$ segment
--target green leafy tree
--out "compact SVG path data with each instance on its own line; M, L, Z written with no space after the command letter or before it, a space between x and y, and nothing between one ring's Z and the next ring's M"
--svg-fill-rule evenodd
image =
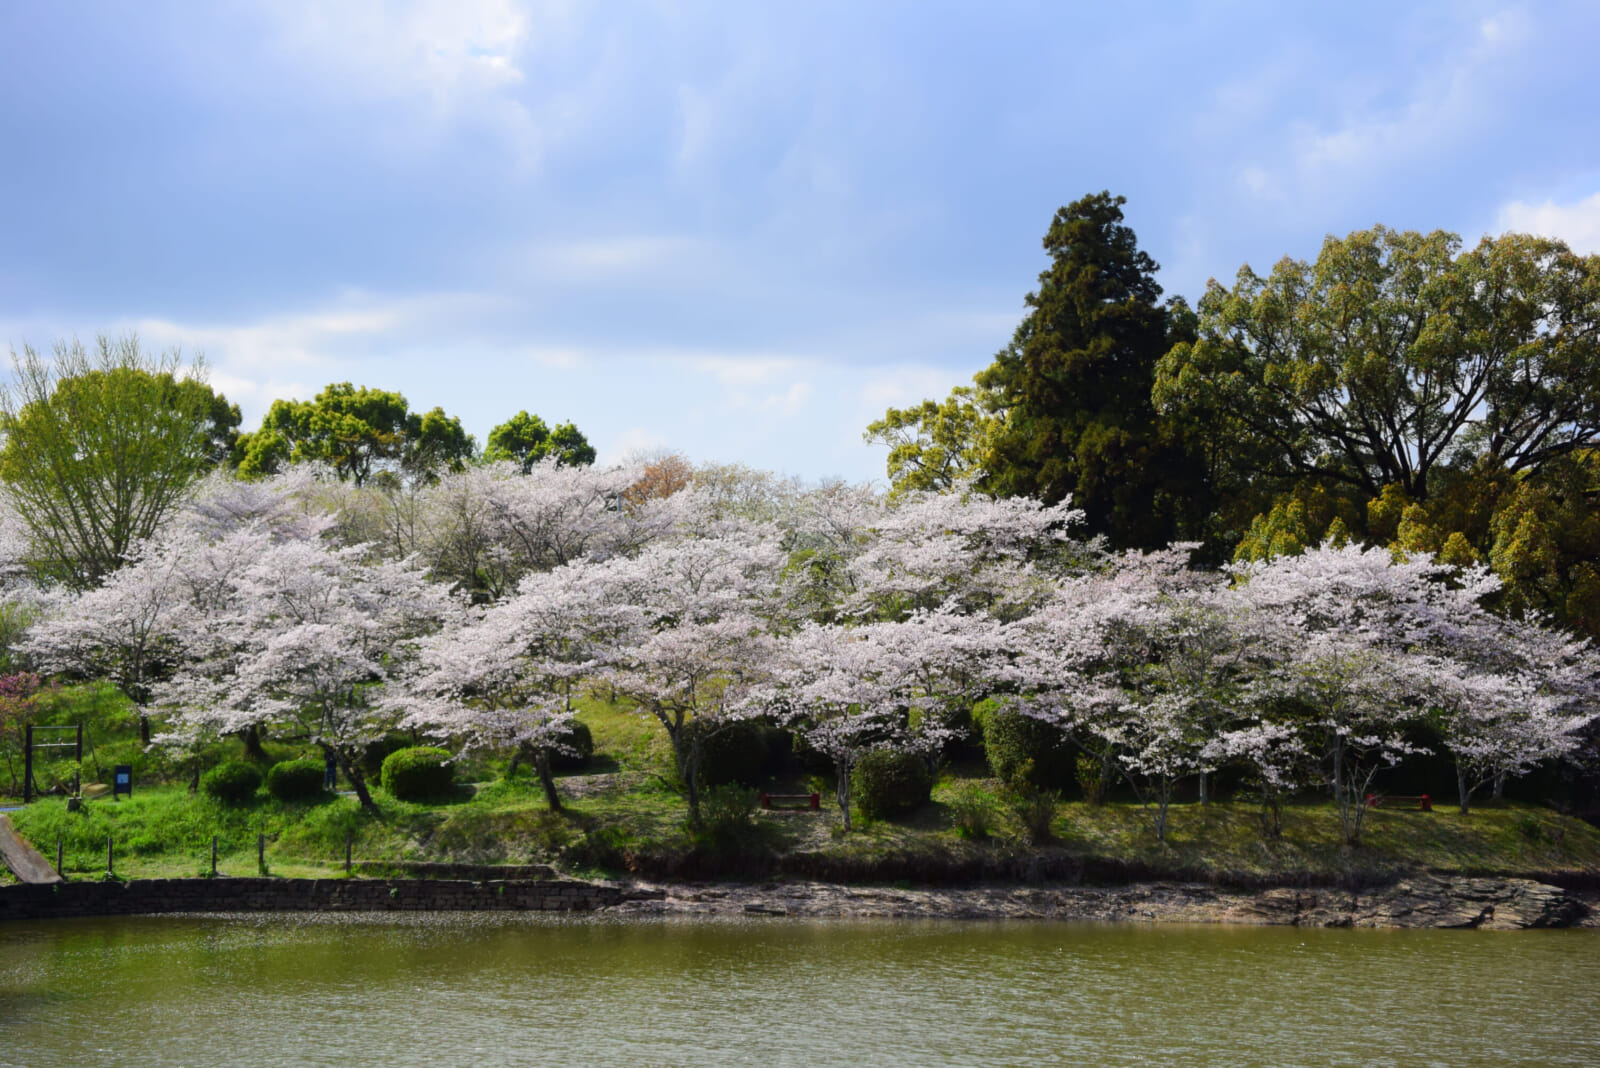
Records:
M424 414L413 413L402 393L343 383L327 385L312 401L274 400L258 431L239 440L239 472L249 478L277 472L286 462L319 461L329 464L340 477L362 485L380 471L396 471L423 479L440 467L458 470L475 454L476 441L463 430L459 420L437 407Z
M525 474L537 463L553 457L561 466L587 466L593 464L597 452L572 422L559 424L552 430L540 416L520 411L515 415L490 431L484 460L515 462Z
M870 424L862 437L869 442L889 445L887 464L893 494L898 495L911 491L945 492L962 480L983 475L993 437L1000 425L990 394L981 388L956 387L945 401L926 400L908 409L889 408L883 418Z
M132 545L156 532L198 476L233 452L239 409L205 385L203 362L197 360L185 369L176 350L151 356L132 334L115 339L99 337L93 355L78 342L56 342L51 359L25 345L21 356L13 351L14 384L0 393L0 478L28 529L37 567L49 576L78 588L94 585L123 562Z
M1600 258L1575 256L1561 242L1515 234L1486 239L1464 253L1455 234L1399 232L1381 227L1326 240L1315 264L1286 258L1264 279L1245 266L1231 290L1213 282L1200 305L1197 338L1174 347L1158 366L1155 396L1163 411L1219 444L1235 483L1250 486L1243 500L1265 503L1237 544L1236 557L1251 560L1300 550L1337 533L1406 554L1426 552L1456 566L1487 562L1506 585L1500 601L1513 612L1536 611L1591 634L1600 633L1600 580L1592 562L1600 551L1595 515L1600 475L1594 444L1600 436Z
M996 494L1035 496L1052 503L1069 495L1085 512L1090 531L1107 535L1116 546L1155 546L1192 531L1209 511L1209 482L1203 462L1159 419L1150 399L1154 367L1173 343L1189 336L1192 318L1182 301L1161 305L1156 263L1138 248L1134 231L1123 223L1123 199L1104 192L1081 199L1058 211L1043 243L1052 260L1026 301L1029 310L1010 343L975 380L1003 416L987 447L987 485Z
M1198 337L1173 347L1156 370L1155 398L1163 410L1220 440L1245 444L1233 454L1256 475L1283 478L1311 477L1376 498L1391 484L1413 502L1428 501L1441 471L1475 465L1526 476L1600 438L1600 259L1576 257L1562 242L1515 234L1486 239L1463 255L1456 235L1438 231L1426 235L1379 228L1326 240L1315 263L1285 258L1265 279L1244 266L1231 289L1212 281L1199 307Z
M1518 480L1499 498L1489 524L1485 558L1506 584L1505 599L1511 610L1540 612L1593 637L1600 637L1600 452L1587 450L1547 466L1539 478Z

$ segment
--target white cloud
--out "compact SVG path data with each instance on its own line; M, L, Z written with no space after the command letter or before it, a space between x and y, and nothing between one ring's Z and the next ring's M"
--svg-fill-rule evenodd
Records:
M730 388L761 386L778 377L795 372L810 362L799 358L758 355L718 355L671 356L674 361L682 363L695 372L711 376L722 386Z
M522 82L522 55L533 24L524 8L508 0L414 0L408 3L355 2L327 3L290 3L274 0L264 10L277 18L283 45L302 60L336 73L346 84L372 94L390 96L424 94L442 106L453 106L468 98Z
M774 394L768 397L764 406L774 410L786 417L792 417L798 414L806 407L814 393L812 385L806 381L797 381L780 394Z
M274 368L289 365L313 367L329 363L348 353L350 347L384 339L403 340L420 330L435 329L476 316L498 302L477 294L438 293L382 298L353 293L323 309L268 317L251 323L235 324L184 322L152 318L121 324L160 346L177 345L200 350L217 363L233 367Z
M603 466L618 464L634 457L652 454L670 449L669 439L644 427L634 426L625 430L604 447L597 451L597 463Z
M1330 203L1355 201L1401 174L1430 165L1484 136L1484 131L1503 119L1507 105L1535 62L1533 24L1520 12L1509 10L1483 19L1462 17L1433 37L1407 37L1401 22L1390 45L1411 61L1383 68L1339 67L1312 51L1295 58L1291 66L1278 59L1218 89L1195 129L1213 142L1239 137L1239 155L1227 172L1237 196L1254 205L1272 201L1280 210L1300 215L1313 206L1325 214ZM1263 123L1271 100L1287 95L1297 106L1272 129ZM1316 91L1307 91L1307 79L1315 79Z
M529 350L528 356L536 364L546 369L568 371L577 369L586 363L585 357L579 350L572 348L548 347L539 347Z
M629 237L594 239L552 243L538 246L532 251L532 259L541 274L565 277L576 275L609 277L620 273L637 271L670 263L681 265L681 261L694 252L694 243L678 237L641 235Z
M1573 250L1581 254L1600 254L1600 191L1574 203L1559 204L1550 199L1538 204L1515 201L1504 206L1499 213L1499 226L1502 231L1532 233L1565 241Z
M396 125L376 124L373 135L410 150L431 143L430 133L462 125L488 130L506 146L522 169L531 169L560 141L583 127L602 106L612 72L605 63L556 92L529 89L544 66L559 64L580 28L579 6L566 0L338 0L265 0L260 9L277 31L268 41L288 60L294 80L321 84L323 101L383 101L400 107L402 118Z
M212 388L240 406L241 410L252 413L264 413L273 400L282 399L310 400L322 387L299 381L286 381L271 377L252 377L213 371L207 374L207 381ZM245 429L251 428L256 421L246 418Z
M118 324L112 332L132 330L152 349L181 348L184 352L205 354L210 383L243 409L247 427L260 417L274 398L311 398L327 382L353 376L351 366L370 359L374 351L386 353L452 336L498 302L475 294L444 293L384 298L353 292L323 308L268 317L247 323L208 323L149 318Z

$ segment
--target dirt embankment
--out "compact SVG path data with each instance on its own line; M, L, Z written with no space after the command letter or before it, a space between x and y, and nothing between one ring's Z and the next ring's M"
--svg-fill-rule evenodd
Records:
M648 915L768 915L775 916L946 919L1032 919L1078 921L1214 923L1340 927L1466 928L1507 929L1600 926L1596 910L1600 895L1569 891L1530 879L1422 876L1379 887L1360 889L1289 887L1259 890L1231 889L1204 883L1146 882L1115 886L1044 886L908 889L808 882L647 886L663 895L628 900L610 909L612 913Z

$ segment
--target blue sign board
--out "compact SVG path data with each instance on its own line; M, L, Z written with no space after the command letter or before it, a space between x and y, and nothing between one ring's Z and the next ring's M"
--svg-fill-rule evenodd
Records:
M116 765L114 769L113 784L113 797L121 794L132 795L132 765Z

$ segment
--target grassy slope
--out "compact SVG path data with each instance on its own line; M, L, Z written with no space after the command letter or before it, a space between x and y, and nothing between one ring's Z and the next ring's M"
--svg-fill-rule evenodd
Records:
M682 801L670 787L671 752L659 725L598 702L588 702L581 713L595 734L598 758L585 773L561 779L568 811L551 814L525 772L512 781L491 779L447 802L427 805L401 803L379 793L380 817L363 814L352 798L290 806L265 797L246 808L229 808L176 786L140 788L132 799L91 801L81 813L67 813L64 801L46 800L11 815L19 830L49 856L62 839L68 876L91 877L104 873L106 836L116 841L116 872L125 877L193 876L208 873L211 835L219 838L219 870L226 875L256 874L256 834L266 834L268 869L284 877L340 874L348 833L357 861L442 861L481 864L545 862L584 874L615 868L633 854L674 855L688 851ZM1368 875L1419 868L1447 872L1600 874L1600 830L1545 809L1519 805L1477 809L1468 817L1443 808L1430 814L1380 810L1370 813L1364 844L1354 851L1340 846L1336 816L1328 804L1293 806L1286 811L1282 839L1262 840L1253 807L1230 804L1173 806L1166 844L1155 842L1145 811L1131 804L1063 805L1053 826L1055 851L1113 860L1169 874L1224 872L1261 879ZM933 866L1028 854L1002 806L992 804L990 837L971 841L956 834L952 803L959 793L993 793L994 782L965 778L936 788L934 802L902 822L871 824L845 837L836 811L764 815L762 840L772 849L861 862L918 856Z

